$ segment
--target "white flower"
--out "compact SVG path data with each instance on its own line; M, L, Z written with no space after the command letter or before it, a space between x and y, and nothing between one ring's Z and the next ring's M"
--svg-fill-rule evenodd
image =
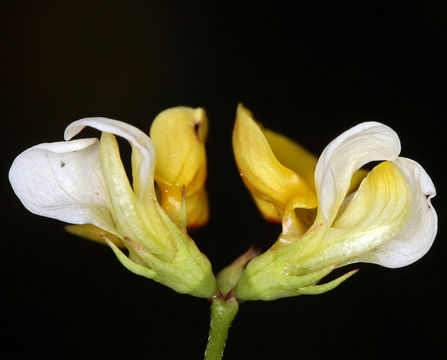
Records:
M9 178L14 191L27 209L33 213L63 221L70 224L91 224L105 231L102 235L124 266L135 273L153 279L170 287L179 292L204 297L212 297L215 291L215 280L209 261L197 248L194 243L188 236L185 229L174 223L158 204L154 188L155 149L149 137L141 131L130 125L120 121L103 118L86 118L74 122L66 128L63 142L41 144L24 151L14 160L9 173ZM129 142L132 148L132 171L133 185L131 186L121 161L117 142L113 134L123 137ZM94 138L70 140L86 126L90 126L102 132L101 140ZM129 258L109 239L109 233L114 235L129 249Z
M235 289L238 298L249 300L261 299L266 300L302 294L314 294L329 291L355 272L350 272L326 284L316 285L318 281L337 267L356 262L369 262L392 268L406 266L418 260L430 249L437 232L437 216L430 200L436 193L433 183L425 171L417 162L399 156L401 147L397 134L389 127L377 122L364 122L341 134L324 149L316 165L312 165L312 159L306 154L305 164L299 164L300 158L288 162L297 164L298 172L279 163L275 158L273 147L282 151L281 158L294 157L293 152L284 156L284 149L295 149L288 139L269 134L269 138L275 141L274 146L268 144L261 128L256 125L250 114L240 106L236 122L234 138L236 157L243 178L264 216L267 209L277 209L273 213L282 220L283 230L276 243L268 251L249 262ZM366 172L357 173L361 167L372 161L383 161L365 176ZM314 183L307 181L298 171L314 169ZM269 166L251 160L253 156L268 158ZM318 200L318 208L313 210L312 188ZM358 189L351 192L353 183L357 183L364 177ZM253 148L259 149L267 155L253 154ZM251 143L251 150L243 149L246 143ZM298 149L301 155L304 150Z

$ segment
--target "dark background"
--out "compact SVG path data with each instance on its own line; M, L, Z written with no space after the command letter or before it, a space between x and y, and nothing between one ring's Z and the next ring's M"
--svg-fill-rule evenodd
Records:
M243 303L232 327L226 350L226 359L284 359L347 355L377 358L400 358L414 353L428 359L440 349L445 336L445 250L443 220L445 209L443 194L445 183L445 116L441 114L441 91L445 90L446 37L443 11L426 3L396 6L328 7L322 4L292 8L279 2L249 6L233 4L150 1L28 2L2 2L0 7L2 159L2 227L1 282L3 305L0 312L3 334L0 345L2 351L52 351L82 355L90 352L137 351L152 359L201 359L207 338L209 310L208 301L179 294L124 269L108 248L64 233L62 223L28 213L13 193L6 176L13 157L34 144L61 140L64 128L72 121L87 116L105 116L125 121L147 131L157 113L173 105L204 106L211 122L208 144L211 221L205 228L191 233L200 248L210 259L216 272L253 244L265 250L276 239L281 227L264 223L239 178L231 150L231 134L237 102L242 102L267 126L302 143L318 155L332 138L362 120L379 120L394 128L402 138L402 155L419 161L431 176L440 194L432 201L439 214L441 228L430 252L421 260L403 269L392 270L359 263L360 272L335 290L319 296L304 296L274 301Z

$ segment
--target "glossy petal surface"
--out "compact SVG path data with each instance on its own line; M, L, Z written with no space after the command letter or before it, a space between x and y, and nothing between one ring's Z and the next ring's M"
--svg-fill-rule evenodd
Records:
M233 135L233 148L235 157L242 179L252 195L263 216L270 221L281 222L283 214L288 206L293 206L299 208L314 208L317 204L315 195L304 179L299 175L279 162L272 151L270 146L262 131L253 119L251 113L239 104Z

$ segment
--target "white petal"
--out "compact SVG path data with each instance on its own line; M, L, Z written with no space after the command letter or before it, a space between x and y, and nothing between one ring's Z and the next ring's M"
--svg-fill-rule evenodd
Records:
M60 220L68 223L77 224L91 223L111 232L115 232L109 210L109 204L98 155L98 139L91 138L71 141L40 144L28 149L19 155L14 161L9 172L9 179L16 194L28 210L35 214Z
M133 153L132 155L133 169L138 169L138 173L134 173L134 189L137 194L142 197L149 183L153 181L153 174L155 167L156 155L154 146L148 135L132 125L116 120L100 117L92 117L78 120L70 124L66 129L63 137L68 140L79 133L86 126L92 127L98 130L120 136L128 140L132 147Z
M323 268L335 263L339 266L355 262L363 261L364 256L369 254L398 235L406 225L410 216L412 201L412 191L404 175L394 163L386 161L380 164L373 169L363 181L359 189L345 207L344 211L336 219L325 234L324 227L314 233L310 232L310 237L314 237L313 244L308 251L302 251L299 267ZM318 231L323 233L319 238ZM308 256L310 251L313 256Z
M437 215L435 210L431 204L431 199L436 195L436 191L432 181L421 165L410 159L399 157L394 163L403 173L407 181L413 195L410 216L407 223L397 236L386 243L380 246L373 251L357 259L357 261L370 262L392 268L402 267L410 264L416 261L426 254L432 245L437 232Z
M315 170L315 181L317 193L319 200L319 210L329 224L333 221L347 193L353 173L368 162L380 160L395 160L400 152L400 142L398 136L392 129L387 126L377 122L363 122L343 133L336 138L325 148L320 157Z

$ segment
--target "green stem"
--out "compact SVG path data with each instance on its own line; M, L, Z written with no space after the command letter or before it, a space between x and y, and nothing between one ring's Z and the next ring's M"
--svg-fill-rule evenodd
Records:
M205 356L205 360L220 360L222 359L229 328L238 310L238 303L235 297L232 297L226 300L219 296L215 296L212 301L211 312L210 330Z

